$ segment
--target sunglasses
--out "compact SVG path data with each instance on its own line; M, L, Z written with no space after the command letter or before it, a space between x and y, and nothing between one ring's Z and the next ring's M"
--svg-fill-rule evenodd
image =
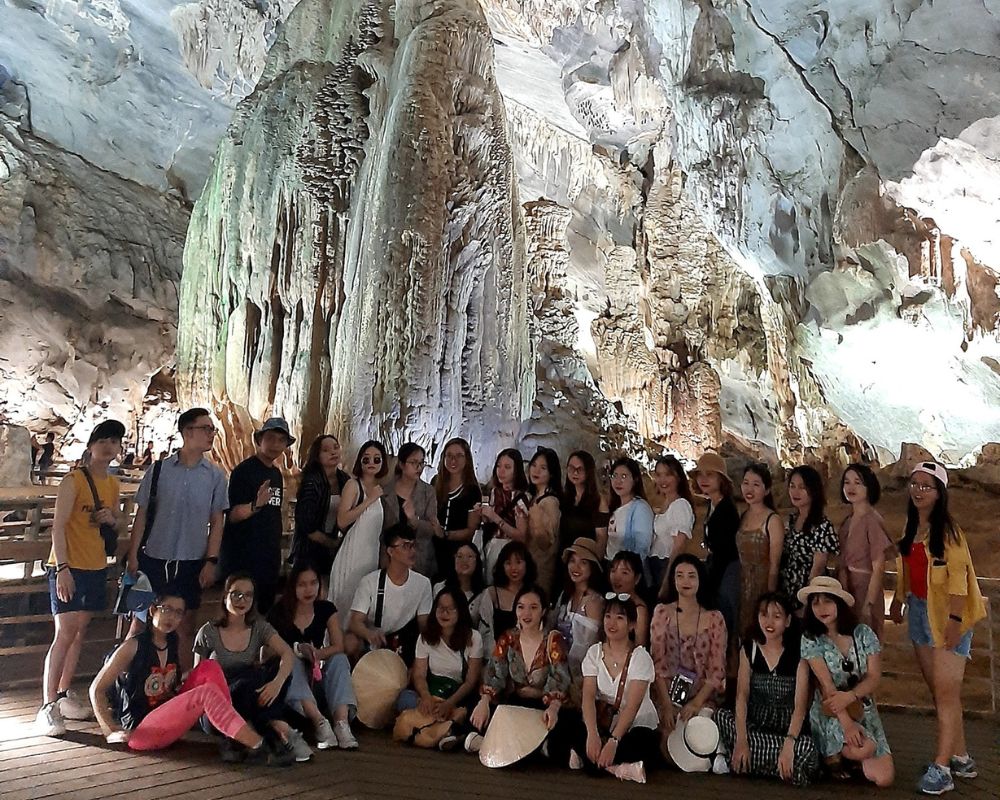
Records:
M627 593L621 593L609 592L605 594L605 600L610 601L616 599L623 602L629 600L631 597L631 595Z
M375 456L373 457L363 457L361 461L362 465L374 464L379 465L382 463L383 459L379 456Z
M254 592L242 592L233 590L228 593L230 599L237 602L247 601L252 602L254 598Z

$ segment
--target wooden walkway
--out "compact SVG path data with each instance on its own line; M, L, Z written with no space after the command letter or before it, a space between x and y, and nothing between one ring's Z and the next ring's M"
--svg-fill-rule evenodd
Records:
M670 796L693 800L739 800L766 793L768 800L875 797L887 799L915 797L914 784L933 747L933 719L922 715L887 712L883 717L897 760L896 786L880 792L866 786L818 784L801 791L776 783L707 775L687 775L665 768L653 772L647 785L621 784L611 778L597 780L542 764L520 765L503 770L489 770L464 753L444 754L396 745L386 733L362 731L359 752L318 751L311 762L286 769L226 766L219 761L215 744L194 733L167 751L142 755L129 753L123 746L108 746L93 723L69 723L71 731L63 740L33 736L32 724L37 705L36 691L19 691L0 694L0 797L9 800L130 798L134 800L229 800L327 799L339 798L413 800L437 798L545 798L549 800L576 800L590 796L610 800L632 800ZM979 763L980 777L960 783L952 797L970 800L996 800L1000 795L1000 726L992 720L969 720L970 746Z

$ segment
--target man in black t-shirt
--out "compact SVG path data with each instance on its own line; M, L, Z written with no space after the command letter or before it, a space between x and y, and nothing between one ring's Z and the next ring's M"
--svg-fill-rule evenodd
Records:
M279 579L281 559L283 476L274 463L295 440L290 434L286 420L275 417L267 420L254 435L256 453L233 469L229 483L229 510L222 540L219 565L221 581L236 572L246 572L252 576L256 585L255 600L259 612L265 615L273 604Z

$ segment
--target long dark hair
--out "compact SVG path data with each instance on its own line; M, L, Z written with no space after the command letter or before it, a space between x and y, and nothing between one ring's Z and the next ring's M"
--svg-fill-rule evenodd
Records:
M302 477L315 472L325 474L322 467L319 462L319 458L323 443L329 439L335 440L339 446L340 444L339 438L331 434L323 434L316 437L310 445L302 469Z
M504 569L506 562L513 556L518 554L525 563L525 574L521 587L533 585L537 579L537 567L533 558L524 543L517 541L510 541L501 549L493 570L493 585L499 588L508 588L509 580Z
M835 602L838 610L836 624L837 634L853 636L857 623L857 618L852 608L841 598L835 595L824 593L816 593L808 596L805 603L803 628L805 636L813 640L827 634L827 626L817 618L812 608L813 600L822 594Z
M759 477L763 483L766 493L763 502L765 506L775 512L776 508L772 492L772 488L773 480L768 467L765 463L756 462L746 466L743 471L743 477L751 473Z
M375 476L376 479L382 479L388 472L388 459L387 452L383 444L374 440L368 440L358 450L352 472L353 475L360 483L362 475L362 463L363 453L369 449L376 449L379 453L381 457L381 464L379 472Z
M675 456L669 454L658 457L655 463L654 470L661 465L665 467L675 475L676 479L678 496L693 504L693 499L689 480L682 464Z
M560 462L557 454L554 450L544 447L539 447L536 453L529 462L529 471L531 465L540 458L544 458L549 474L549 481L546 492L561 502L562 496L562 480ZM529 481L528 491L533 499L537 499L535 486Z
M601 496L597 478L596 460L588 451L578 450L571 453L567 459L567 476L565 484L563 501L565 506L578 508L582 511L592 515L597 514L600 508ZM585 477L583 494L579 503L576 503L576 488L568 478L569 466L569 461L576 458L583 464Z
M603 593L605 585L604 576L600 565L588 559L582 559L587 561L590 571L587 581L587 588L592 591L598 594ZM574 592L574 584L569 574L569 558L562 565L562 574L563 578L562 595L568 602ZM570 558L575 554L571 553Z
M807 465L799 465L788 474L787 485L790 485L792 478L798 475L801 479L810 498L810 505L809 512L802 526L802 532L809 533L825 519L825 489L822 477L816 469Z
M677 602L678 598L675 577L676 571L679 566L685 564L693 566L696 570L699 582L696 594L696 599L699 605L705 609L714 608L707 578L707 571L703 562L691 553L681 553L670 565L667 580L667 587L662 601L667 604Z
M455 556L464 547L468 547L474 552L476 560L475 569L471 577L471 584L474 597L478 595L485 589L486 585L484 574L484 564L480 550L472 541L459 543L455 550ZM461 592L454 556L446 570L445 585L456 589Z
M937 498L929 516L929 532L927 545L929 553L935 558L943 560L946 543L954 543L960 541L960 534L949 510L947 487L936 477L927 473L933 480L937 490ZM898 543L900 553L905 556L909 556L919 524L919 514L911 498L907 500L907 518L903 536Z
M423 635L424 640L433 647L440 643L443 631L436 615L441 598L446 596L451 598L455 606L458 617L454 630L450 638L446 643L449 648L456 652L460 652L471 646L473 625L467 600L463 593L450 585L446 585L435 596L431 610L427 618Z
M642 478L642 471L638 462L631 458L627 457L620 457L613 462L609 472L610 477L618 467L624 467L631 475L633 479L632 495L636 498L646 500L645 490ZM623 505L621 499L612 486L609 497L609 511L613 512Z
M465 465L462 476L462 484L465 489L480 494L481 489L476 476L471 448L467 440L460 437L454 437L446 442L442 450L437 475L434 483L438 507L445 506L450 491L448 473L446 465L446 454L448 449L454 446L461 447L465 456Z
M245 581L250 583L254 594L254 600L243 618L248 627L253 625L257 617L256 592L256 584L253 578L249 573L243 572L236 572L228 576L225 582L221 606L221 615L214 621L215 627L227 627L229 622L229 613L226 607L226 599L234 584L240 581Z
M744 635L744 641L754 640L760 644L766 642L766 637L759 623L759 615L771 605L777 605L789 619L782 640L784 648L794 647L798 650L796 643L801 634L798 628L798 622L795 616L791 600L781 592L774 591L761 594L757 600L756 607L757 612Z
M506 448L499 453L495 460L491 476L491 486L495 488L502 488L501 483L497 476L497 467L501 458L508 458L513 462L514 466L513 492L525 492L528 488L528 481L525 473L523 457L519 450L512 448Z
M285 581L284 589L277 604L274 608L273 613L284 622L289 624L294 620L295 612L297 607L296 586L299 579L306 572L313 572L320 582L321 577L317 568L310 562L306 560L294 562Z
M400 447L397 457L394 473L398 479L402 474L403 466L415 453L420 452L426 459L426 450L419 444L412 442L407 442Z

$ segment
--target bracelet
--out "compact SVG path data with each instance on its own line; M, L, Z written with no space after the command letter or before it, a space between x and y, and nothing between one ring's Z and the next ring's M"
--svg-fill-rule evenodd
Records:
M963 621L961 615L949 614L948 616L949 620L961 623Z
M61 564L57 564L55 571L57 574L69 569L69 563L63 563Z
M251 515L256 513L257 509L257 507L255 501L250 502L250 513Z
M618 737L612 734L610 734L607 741L611 742L613 741L616 745L620 743L620 741Z
M792 740L793 742L797 742L799 737L795 734L787 733L784 738Z

